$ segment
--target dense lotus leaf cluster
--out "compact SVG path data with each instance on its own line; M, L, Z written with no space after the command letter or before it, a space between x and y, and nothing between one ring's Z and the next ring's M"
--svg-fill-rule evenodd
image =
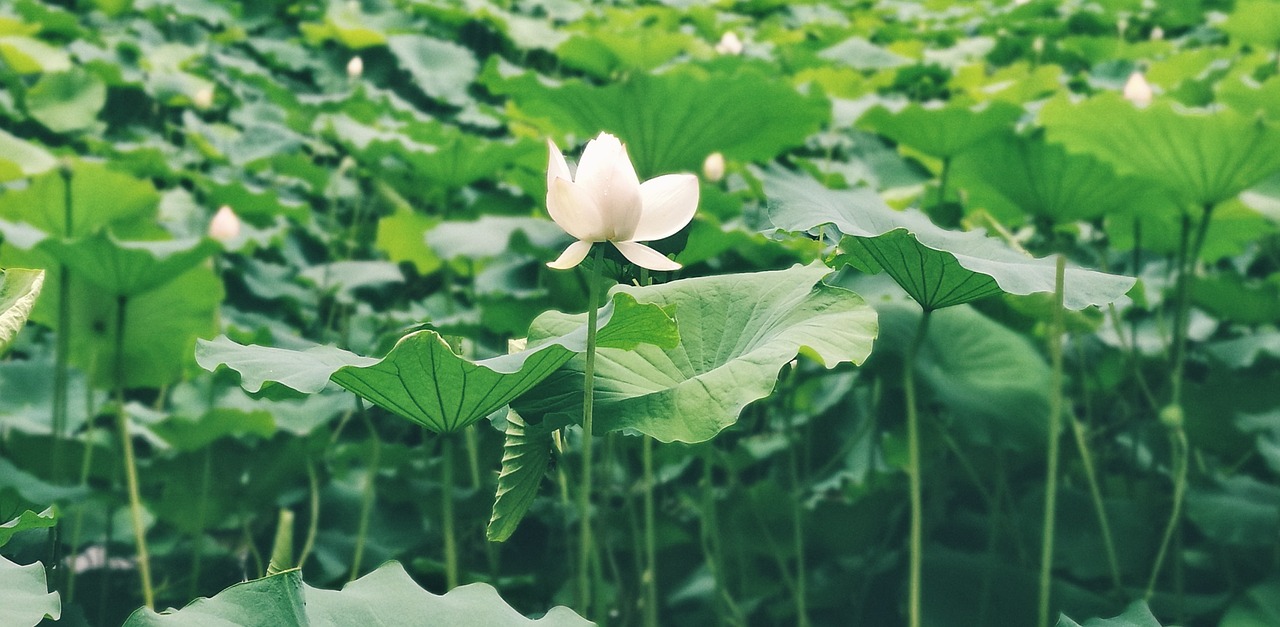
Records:
M1177 2L1002 0L755 2L296 0L16 0L0 4L0 468L0 623L181 624L191 619L268 625L377 620L436 609L515 623L599 625L1033 624L1048 611L1065 625L1265 625L1280 612L1280 521L1273 506L1280 491L1280 306L1280 13L1272 0ZM573 598L576 510L588 283L597 272L609 284L595 369L594 599ZM1062 436L1053 489L1044 473L1054 437ZM1057 532L1043 544L1046 500ZM924 489L913 515L908 486ZM1058 289L1055 257L1068 259Z

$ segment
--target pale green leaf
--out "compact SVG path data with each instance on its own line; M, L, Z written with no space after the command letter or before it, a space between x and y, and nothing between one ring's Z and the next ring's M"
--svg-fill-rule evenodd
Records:
M66 133L88 129L95 124L98 114L106 103L107 92L105 83L95 75L80 68L73 68L66 71L45 74L28 90L25 102L30 115L54 133Z
M0 355L16 337L29 317L43 285L45 274L44 270L32 270L11 268L7 270L0 270Z
M599 433L618 430L642 433L664 442L702 442L734 423L745 406L772 393L780 369L803 352L830 368L845 362L860 364L867 358L877 332L876 313L855 293L820 282L829 270L817 264L778 271L703 277L644 287L617 286L615 293L630 295L641 302L676 308L681 343L675 347L641 346L632 351L600 348L595 366L595 430ZM580 356L515 406L532 423L579 422L584 361ZM550 312L533 321L530 341L568 331L581 324L583 317Z
M501 470L491 518L486 531L487 539L492 542L502 542L508 539L533 503L548 466L553 443L551 430L543 429L530 431L522 418L513 410L509 410L506 419L507 424Z
M44 565L39 562L27 565L19 565L0 555L0 622L8 626L17 627L33 627L47 617L56 621L60 616L61 606L58 592L48 592Z

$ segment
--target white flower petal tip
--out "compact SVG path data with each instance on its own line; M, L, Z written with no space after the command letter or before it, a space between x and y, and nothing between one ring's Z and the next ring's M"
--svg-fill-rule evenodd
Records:
M633 264L655 271L673 271L682 268L681 264L669 259L657 251L643 244L636 242L613 242L614 246Z
M547 263L547 266L553 269L566 270L577 266L584 260L591 250L592 243L584 241L576 241L565 249L562 253L556 260Z

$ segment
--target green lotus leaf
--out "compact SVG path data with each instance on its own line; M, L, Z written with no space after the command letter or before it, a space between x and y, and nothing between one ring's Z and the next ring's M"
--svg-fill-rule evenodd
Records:
M73 68L66 71L44 74L27 92L26 105L30 115L55 134L86 130L95 124L98 114L106 104L107 92L105 83L96 76L81 68Z
M1199 208L1208 207L1229 199L1280 170L1280 127L1264 120L1244 116L1230 109L1217 110L1211 113L1177 111L1170 103L1159 101L1144 109L1138 108L1114 94L1104 94L1074 105L1059 99L1046 104L1040 115L1050 141L1061 143L1070 151L1090 153L1110 163L1123 175L1133 175L1158 183L1172 191L1180 202Z
M52 169L34 178L25 189L7 191L0 196L0 217L14 222L25 222L52 236L75 237L91 234L109 224L117 236L131 238L149 228L154 232L154 215L161 199L152 183L98 163L75 161L70 164L71 200L72 206L68 216L66 204L68 197L64 176L58 171Z
M821 51L817 56L826 60L860 70L875 70L893 68L912 63L912 60L870 43L865 38L854 36Z
M72 68L71 60L67 52L34 38L20 35L0 35L0 57L14 72L24 75L66 71Z
M501 470L491 518L486 531L487 539L492 542L502 542L509 538L534 501L549 463L553 444L552 431L547 429L530 430L521 417L513 410L509 410L506 418L507 424Z
M917 210L896 211L888 207L875 193L867 189L829 190L810 177L774 168L766 172L766 189L770 198L770 218L779 229L802 233L830 224L846 237L842 244L849 256L843 259L866 271L887 271L922 307L932 310L963 303L1002 292L1020 295L1055 291L1055 262L1050 259L1034 259L979 231L957 232L939 228ZM1136 280L1077 268L1066 269L1065 306L1074 310L1112 302L1124 295Z
M402 67L412 76L417 87L426 95L459 106L471 100L466 90L478 74L479 64L470 50L452 42L416 34L388 36L387 45Z
M951 174L961 187L971 182L970 191L974 202L980 202L981 191L993 192L1027 213L1061 222L1092 219L1103 215L1125 211L1141 197L1148 194L1148 186L1130 177L1120 177L1109 164L1089 155L1069 153L1059 145L1047 143L1039 136L1024 136L1008 133L990 137L956 157Z
M544 134L562 138L569 135L582 142L603 131L611 132L627 143L628 151L642 179L673 171L698 171L707 155L718 151L733 161L769 160L789 148L802 145L807 137L821 127L829 117L830 105L824 97L802 95L789 85L747 66L735 72L710 75L693 67L656 74L637 72L609 85L595 86L573 79L557 85L544 84L532 72L504 78L491 66L482 80L491 91L510 97L519 116Z
M43 285L45 274L44 270L35 270L11 268L7 270L0 270L0 354L4 353L5 348L13 341L30 316Z
M1270 0L1238 0L1235 4L1235 8L1220 28L1233 38L1241 42L1255 45L1267 50L1274 50L1280 47L1280 6Z
M1280 580L1273 577L1251 587L1235 600L1227 610L1219 624L1220 627L1255 627L1274 624L1280 620Z
M1109 619L1096 618L1088 620L1081 624L1064 615L1059 617L1058 627L1162 627L1159 622L1152 613L1146 602L1141 599L1130 604L1121 615Z
M56 161L50 153L37 144L25 141L0 129L0 182L33 176L48 171L56 165Z
M0 555L0 618L4 619L5 624L15 627L33 627L46 618L56 620L60 617L61 607L59 593L48 591L44 565L39 562L26 565L19 565Z
M528 217L496 216L486 216L474 221L449 221L438 224L425 234L425 242L435 254L446 260L461 258L478 259L508 255L513 236L519 231L531 243L540 248L555 249L564 244L567 236L559 226L547 220Z
M677 308L681 343L675 347L642 346L633 351L602 349L596 353L594 421L597 433L622 430L644 434L664 442L678 441L694 443L708 440L736 421L746 405L771 393L781 368L803 352L831 368L842 362L862 363L868 355L877 332L876 313L855 293L820 282L830 270L818 264L777 271L692 278L646 287L616 286L613 293L633 296L639 302ZM532 424L577 422L581 413L583 357L572 359L563 370L514 405ZM582 317L551 312L538 317L531 326L530 342L566 332L582 324Z
M23 511L18 517L0 525L0 546L4 545L18 532L34 529L49 528L57 524L58 513L52 506L38 513L30 510Z
M538 620L526 618L509 606L492 586L480 582L461 586L443 595L435 595L421 588L398 562L389 562L338 591L313 588L302 581L300 571L294 570L234 585L211 598L198 599L185 608L158 613L145 608L134 611L123 627L220 627L234 625L241 627L275 627L289 625L309 625L315 627L336 627L354 625L418 625L422 627L504 627L511 626L576 627L593 625L567 608L558 605Z
M131 297L155 289L189 270L221 249L220 244L210 239L169 240L165 241L121 241L104 231L90 236L71 240L49 238L42 241L37 247L60 262L78 278L93 284L112 295L120 297Z
M201 340L196 353L197 363L210 371L223 364L241 373L243 388L255 393L269 380L308 394L319 392L330 380L381 407L439 433L454 433L485 417L539 383L576 354L586 349L587 326L580 324L528 350L473 362L456 355L439 334L427 329L404 336L382 360L359 356L333 347L316 347L303 351L240 345L223 336L211 341ZM630 295L620 294L600 311L598 345L630 349L643 342L671 346L677 343L676 325L666 310L654 305L638 303Z
M955 105L935 107L912 103L893 113L881 104L869 110L856 122L859 128L877 133L926 154L944 159L954 157L983 138L1002 129L1010 128L1023 112L1021 107L1005 102L996 101L977 108Z

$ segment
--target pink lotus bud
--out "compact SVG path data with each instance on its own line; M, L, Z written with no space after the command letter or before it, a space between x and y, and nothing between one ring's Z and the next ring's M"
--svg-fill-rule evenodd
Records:
M208 235L213 239L223 242L227 242L235 239L240 235L241 227L241 222L239 218L229 206L223 205L216 213L209 226Z

